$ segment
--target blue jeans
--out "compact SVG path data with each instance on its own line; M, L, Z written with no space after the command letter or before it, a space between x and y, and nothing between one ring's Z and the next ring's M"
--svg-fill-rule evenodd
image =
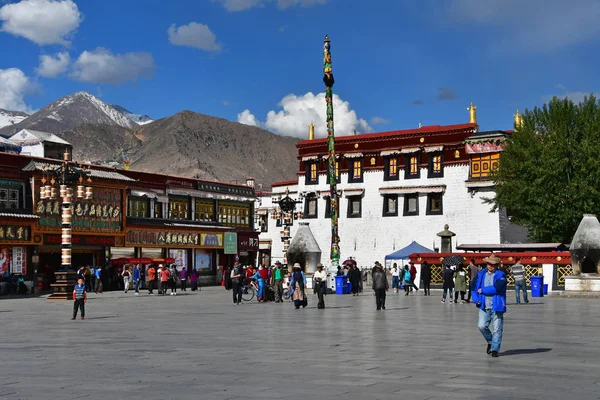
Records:
M392 276L392 288L394 289L398 289L399 287L399 277L397 276Z
M448 290L449 292L449 296L450 300L452 300L453 294L453 288L447 288L443 289L443 299L445 300L447 296Z
M264 280L260 279L257 280L258 286L258 288L257 299L264 300L265 292L265 285Z
M502 340L503 324L504 313L500 312L495 312L491 310L481 310L480 308L479 313L478 328L489 345L491 343L491 351L495 351L499 352ZM491 330L489 329L491 324Z
M524 303L528 303L528 297L527 293L526 282L524 281L519 282L515 281L514 288L515 289L516 301L517 304L520 304L520 293L521 289L523 292Z
M140 280L134 281L134 284L133 284L135 292L138 293L139 293L140 282L141 284Z

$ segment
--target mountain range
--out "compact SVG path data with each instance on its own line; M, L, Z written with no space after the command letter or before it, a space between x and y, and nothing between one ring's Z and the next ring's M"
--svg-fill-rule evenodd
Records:
M260 128L189 111L183 111L169 117L155 120L144 114L135 114L121 106L109 104L86 92L78 92L56 100L30 115L20 112L13 112L0 109L0 136L9 137L23 129L30 129L54 133L73 145L73 156L75 160L123 166L125 158L130 161L131 169L227 182L245 182L249 175L266 188L276 181L293 179L296 175L298 166L296 147L298 139L276 135Z

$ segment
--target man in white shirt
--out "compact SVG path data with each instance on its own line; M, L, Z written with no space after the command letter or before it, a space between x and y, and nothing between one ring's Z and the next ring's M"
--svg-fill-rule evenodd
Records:
M325 309L324 296L326 289L327 274L323 270L323 266L320 262L317 266L317 271L314 273L313 278L314 286L314 290L318 297L318 309Z

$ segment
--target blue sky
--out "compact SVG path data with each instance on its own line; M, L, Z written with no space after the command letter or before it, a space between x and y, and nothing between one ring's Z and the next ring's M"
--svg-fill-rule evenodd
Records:
M320 137L325 133L322 73L322 46L325 33L331 37L333 69L337 134L413 128L419 125L468 123L467 107L471 100L476 106L481 129L511 129L514 110L535 107L554 95L568 95L577 100L598 89L597 68L600 37L600 3L596 0L491 0L403 1L381 0L186 0L158 1L107 0L101 1L42 0L0 1L0 108L35 110L60 97L78 91L87 91L106 101L158 119L185 109L264 127L279 134L305 136L308 123L314 120Z

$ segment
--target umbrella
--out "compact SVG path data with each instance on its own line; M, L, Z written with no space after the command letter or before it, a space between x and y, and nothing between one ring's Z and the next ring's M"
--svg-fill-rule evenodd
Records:
M342 264L342 265L346 265L351 264L355 266L357 265L356 261L352 259L349 259L345 260Z
M444 266L448 265L449 266L457 266L464 263L466 259L462 256L458 255L451 255L449 256L444 258L442 262Z

